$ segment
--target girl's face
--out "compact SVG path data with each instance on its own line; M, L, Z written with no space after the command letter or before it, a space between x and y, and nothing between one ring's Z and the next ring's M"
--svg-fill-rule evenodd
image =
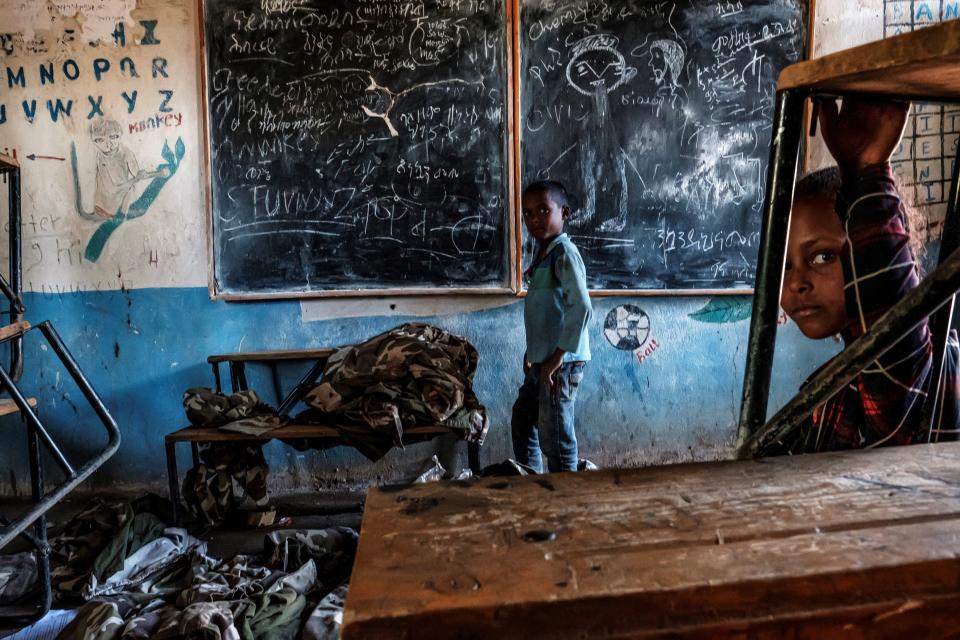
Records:
M849 324L844 297L844 281L840 257L847 249L847 238L830 199L797 199L793 205L781 299L781 306L806 337L820 339L838 334Z

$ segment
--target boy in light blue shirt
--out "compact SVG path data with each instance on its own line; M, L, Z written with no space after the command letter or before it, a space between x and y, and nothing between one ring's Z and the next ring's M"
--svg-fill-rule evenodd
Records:
M577 470L578 452L574 424L574 407L577 390L582 380L585 364L591 358L587 328L592 310L587 289L585 267L577 248L563 231L564 222L570 214L567 191L559 182L541 181L529 185L522 195L522 214L527 230L537 241L537 252L526 274L527 292L524 302L524 320L527 348L524 360L525 378L513 407L512 430L514 453L516 460L542 472L541 448L550 472Z

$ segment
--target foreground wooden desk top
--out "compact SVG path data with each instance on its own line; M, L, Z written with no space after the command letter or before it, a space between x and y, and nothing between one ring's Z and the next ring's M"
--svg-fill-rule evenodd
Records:
M431 484L370 490L344 617L343 638L638 638L667 637L952 638L960 636L960 443L641 469Z

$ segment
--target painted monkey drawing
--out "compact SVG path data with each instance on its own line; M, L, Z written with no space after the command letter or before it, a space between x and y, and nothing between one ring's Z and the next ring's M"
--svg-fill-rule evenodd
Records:
M76 212L83 219L100 223L88 242L84 256L89 261L94 262L98 260L107 241L112 234L124 221L137 218L146 214L165 184L176 172L185 154L185 147L181 138L177 139L173 149L165 142L161 154L165 162L150 171L142 170L134 153L121 142L122 130L118 123L111 119L100 119L91 124L90 135L97 150L93 212L84 209L81 189L76 144L71 142L71 164ZM142 191L137 188L138 183L149 181Z

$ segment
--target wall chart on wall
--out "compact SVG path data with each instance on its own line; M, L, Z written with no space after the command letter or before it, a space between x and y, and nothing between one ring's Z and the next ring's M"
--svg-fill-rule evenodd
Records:
M510 289L512 280L508 203L506 12L503 0L205 0L203 4L207 54L206 77L210 153L214 293L227 297L294 296L328 292L383 290Z
M523 183L547 178L563 182L576 200L568 230L585 259L591 289L706 290L748 288L753 284L778 71L803 57L806 39L806 6L791 0L679 0L675 1L599 0L580 3L523 0L520 13L521 161ZM533 248L528 239L523 246L526 263Z
M892 165L895 173L903 185L914 187L908 192L914 204L923 210L928 224L926 230L927 240L940 237L940 228L945 217L951 176L960 138L960 105L914 103L902 140L892 159ZM883 38L889 37L923 28L941 22L960 18L960 3L956 0L884 0Z

